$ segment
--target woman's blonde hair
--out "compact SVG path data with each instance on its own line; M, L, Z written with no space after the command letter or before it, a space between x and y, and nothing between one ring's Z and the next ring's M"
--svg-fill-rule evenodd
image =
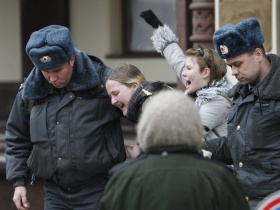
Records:
M136 83L140 84L146 81L144 74L135 66L131 64L125 63L124 64L120 64L114 67L112 71L107 78L107 80L112 80L117 81L129 87L134 83Z
M219 57L217 53L212 49L208 49L200 47L196 48L198 49L191 48L186 51L186 56L190 56L198 58L197 59L198 64L200 67L200 71L208 67L210 70L210 79L209 83L211 84L214 80L218 81L227 74L227 65L225 61Z

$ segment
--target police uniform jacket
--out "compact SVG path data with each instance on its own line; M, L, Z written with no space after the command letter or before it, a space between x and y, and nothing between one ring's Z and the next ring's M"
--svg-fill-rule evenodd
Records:
M7 147L5 154L6 160L6 175L8 180L13 182L17 185L24 185L31 171L35 176L55 183L67 190L81 187L85 184L97 181L100 177L104 177L112 166L117 163L124 161L126 157L124 147L123 137L119 117L122 115L112 106L104 85L105 77L112 70L107 67L97 58L93 56L89 56L82 52L76 49L75 52L75 61L72 78L69 84L64 88L60 90L56 89L43 78L41 71L34 68L26 80L23 87L17 95L8 120L5 136ZM31 100L33 105L29 115L28 106Z
M280 189L280 99L280 87L279 83L280 73L280 58L276 55L271 54L267 56L271 64L271 69L263 79L255 86L249 90L248 85L242 85L238 82L229 93L229 97L233 97L233 105L228 117L228 137L210 140L206 142L212 154L212 158L220 160L228 164L233 164L236 174L246 193L249 202L259 201L271 193Z

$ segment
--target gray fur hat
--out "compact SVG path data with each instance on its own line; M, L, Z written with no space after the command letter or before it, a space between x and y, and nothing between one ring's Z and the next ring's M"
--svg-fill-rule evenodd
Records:
M215 49L218 53L221 58L225 59L239 55L243 53L248 52L254 48L262 45L264 41L264 37L259 23L256 18L249 18L236 25L228 24L218 29L214 34L213 38L213 42Z
M153 147L168 146L187 146L193 148L197 148L203 143L202 124L200 118L199 112L192 99L184 94L183 92L176 90L163 90L151 98L151 99L144 108L137 126L137 140L140 147L145 151Z
M26 46L26 52L29 57L35 66L36 67L41 70L49 70L57 68L66 63L74 53L75 50L74 45L69 29L66 27L58 25L51 25L39 30L32 33L28 42Z

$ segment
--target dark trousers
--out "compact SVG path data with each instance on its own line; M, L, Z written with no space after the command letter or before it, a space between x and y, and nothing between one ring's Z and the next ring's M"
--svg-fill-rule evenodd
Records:
M66 190L55 184L51 182L46 182L44 186L45 195L44 210L94 210L98 209L98 205L106 185L107 179L101 179L99 182L90 184L77 191L71 192Z

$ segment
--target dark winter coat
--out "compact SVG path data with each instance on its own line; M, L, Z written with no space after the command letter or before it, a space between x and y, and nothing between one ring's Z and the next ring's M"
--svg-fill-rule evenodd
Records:
M203 158L194 150L182 146L179 147L155 148L149 151L147 155L138 159L134 159L130 165L126 164L123 169L115 173L108 183L101 201L100 210L168 210L172 209L181 210L202 210L200 209L215 210L223 209L232 210L247 210L248 208L244 194L238 182L232 173L225 167ZM116 172L115 168L123 167L119 165L111 169Z
M248 85L242 85L238 82L229 93L229 97L233 97L233 104L228 116L228 137L211 140L206 142L212 154L212 158L222 161L228 164L233 164L236 172L236 176L242 185L246 194L249 203L256 203L270 194L280 189L280 99L280 58L276 55L270 54L268 58L271 63L271 68L267 75L249 92Z
M119 118L121 115L111 103L105 88L104 87L104 82L111 69L105 66L98 58L84 54L83 52L76 50L75 55L75 61L72 78L66 88L58 90L48 83L39 69L34 68L26 80L23 87L17 95L8 120L5 136L7 147L5 154L6 160L6 175L8 180L13 182L17 185L24 185L28 178L29 170L36 176L53 182L66 189L81 187L85 184L93 182L106 175L109 169L114 165L125 160L125 153L122 132ZM30 115L27 106L29 100L34 102Z

